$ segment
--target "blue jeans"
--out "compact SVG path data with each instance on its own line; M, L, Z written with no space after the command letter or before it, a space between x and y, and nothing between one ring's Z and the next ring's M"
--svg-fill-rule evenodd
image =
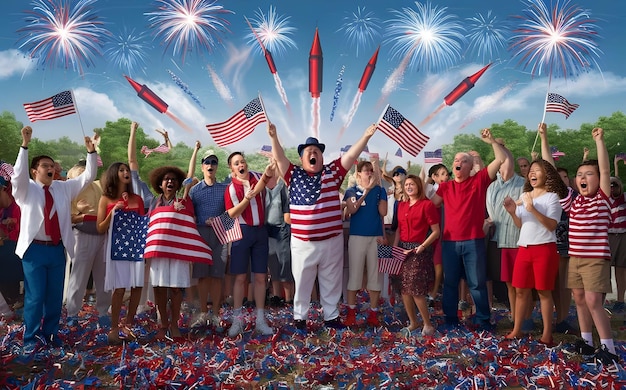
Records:
M458 290L460 279L464 273L466 280L476 308L476 324L488 324L490 319L490 312L486 284L486 255L485 242L483 238L474 240L458 241L442 241L444 280L442 307L448 323L454 323L458 322L457 310L459 297Z
M24 273L24 285L25 289L23 319L25 327L23 340L25 345L36 341L36 336L40 336L48 340L53 336L58 338L59 324L62 308L66 260L64 246L60 244L55 246L46 246L32 243L23 256L22 262Z

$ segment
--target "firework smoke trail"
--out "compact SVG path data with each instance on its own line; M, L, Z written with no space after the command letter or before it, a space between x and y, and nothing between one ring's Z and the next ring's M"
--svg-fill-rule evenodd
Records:
M124 26L120 34L111 37L105 45L104 56L118 68L132 75L136 70L140 69L145 73L146 62L147 58L147 51L151 48L145 44L146 36L143 32L136 34L134 29L129 31Z
M415 44L412 49L407 52L402 60L398 66L391 74L387 79L381 90L381 96L377 103L378 106L382 105L387 99L391 93L395 91L403 82L405 72L411 59L414 52L418 44Z
M345 70L345 65L342 65L338 76L336 81L336 85L333 98L333 103L330 115L330 121L332 122L334 118L335 111L338 104L338 102L342 88L343 80L343 74Z
M524 15L517 17L523 21L519 28L515 30L510 48L513 52L513 58L519 58L519 64L523 64L524 69L530 66L532 76L547 73L550 81L553 76L566 78L589 70L594 65L599 68L595 58L602 54L596 42L598 36L597 27L594 20L590 18L590 12L575 5L570 5L569 1L555 0L552 10L541 0L525 0L529 8L524 11Z
M188 132L191 133L195 132L193 130L193 129L186 124L180 119L171 112L170 111L166 111L165 114L182 128Z
M321 98L317 97L316 98L312 98L311 108L312 122L312 130L314 137L318 138L319 140L319 129L321 120L320 115L320 99Z
M505 95L513 89L517 82L512 82L490 95L481 97L477 99L474 108L471 110L463 124L459 127L459 131L463 129L475 120L486 113L492 110L493 107L499 102L501 102Z
M360 104L363 92L359 90L356 93L354 98L350 109L346 117L345 123L340 130L337 139L340 139L343 135L345 131L350 125L357 111Z
M186 54L194 50L200 53L213 51L213 47L221 43L222 34L229 32L228 28L229 22L220 16L234 12L225 9L214 1L202 0L157 0L157 11L144 13L149 18L150 28L155 30L155 37L163 40L166 53L171 46L173 55L180 55L184 64Z
M356 56L358 57L360 49L365 47L373 42L380 41L381 37L380 27L382 24L380 20L374 16L374 12L366 12L365 7L358 6L356 11L343 18L344 23L336 32L343 31L349 45L356 47Z
M202 108L205 109L205 108L200 101L198 97L194 95L192 91L189 89L188 85L181 80L178 76L174 74L171 70L167 69L167 71L170 75L172 79L181 90L194 100L194 102Z
M275 83L275 87L280 96L283 103L289 110L290 108L289 103L287 97L286 92L282 84L282 82L279 75L278 76L278 72L277 72L273 74L273 76Z
M477 57L484 63L493 61L497 57L500 50L506 47L509 30L505 24L498 21L496 16L489 10L486 15L478 13L473 17L465 19L469 22L468 35L469 43L468 51L476 53Z
M20 36L20 49L24 48L29 52L29 56L37 61L40 66L52 68L57 64L64 68L78 71L81 76L84 74L83 67L94 66L93 58L101 55L101 50L104 40L110 33L103 27L103 23L92 9L92 5L96 3L96 0L79 0L72 5L68 0L33 0L33 10L26 12L26 26L17 31Z
M207 69L208 71L214 86L222 99L227 102L232 102L234 99L230 90L223 82L219 76L210 65L207 64Z

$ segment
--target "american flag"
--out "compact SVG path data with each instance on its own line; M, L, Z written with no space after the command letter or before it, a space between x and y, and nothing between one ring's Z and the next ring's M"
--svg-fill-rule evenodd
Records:
M110 256L112 260L137 261L143 261L143 257L146 241L149 219L149 215L140 215L135 212L118 210L114 212L113 219L109 232L109 239L111 243L111 251Z
M400 273L401 268L406 256L403 249L399 247L395 246L382 245L378 245L379 272L383 273L387 273L392 275L396 275Z
M269 158L273 158L272 147L269 145L264 145L261 147L260 154Z
M435 164L442 163L443 159L442 158L442 149L437 149L434 151L425 151L424 154L424 162L427 163Z
M8 181L10 181L11 176L14 174L14 170L12 165L2 160L0 160L0 175Z
M418 128L409 121L396 110L389 105L388 104L378 124L378 128L386 135L396 142L403 149L413 156L417 156L422 149L428 143L429 137L421 133Z
M216 217L211 220L211 224L217 237L222 245L242 239L242 233L239 221L238 219L234 219L229 216L227 212L226 212Z
M23 105L26 111L28 117L31 122L35 122L38 120L48 120L76 113L76 108L73 99L71 91L64 91L51 97L43 100L31 103L24 103Z
M257 125L267 121L266 116L259 98L257 97L248 103L243 109L227 120L219 123L206 125L207 128L216 144L221 147L234 143L244 138L252 133Z
M569 103L567 99L559 94L553 93L548 93L545 112L555 112L564 114L567 118L580 106L577 104L573 104Z
M560 157L565 156L565 153L558 150L559 149L555 146L551 146L551 156L552 156L554 160L558 160Z
M145 156L146 158L152 153L162 153L164 154L169 152L170 151L170 147L165 143L160 145L155 148L149 148L146 146L142 146L141 151Z
M395 154L395 156L399 157L403 157L401 148L398 148L398 149Z

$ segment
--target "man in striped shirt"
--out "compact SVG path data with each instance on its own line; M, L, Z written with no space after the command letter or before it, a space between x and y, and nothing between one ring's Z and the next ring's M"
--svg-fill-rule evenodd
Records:
M345 176L376 130L376 124L370 125L360 139L343 155L324 166L323 155L326 146L311 136L297 148L302 166L293 165L285 155L283 148L279 142L275 126L268 122L268 131L272 144L273 156L277 163L279 172L283 172L285 181L290 187L292 269L295 282L294 309L294 319L296 327L302 330L306 329L306 323L313 286L317 276L319 283L320 301L323 307L325 326L340 329L345 327L339 320L338 304L341 297L343 273L343 233L342 214L339 190Z

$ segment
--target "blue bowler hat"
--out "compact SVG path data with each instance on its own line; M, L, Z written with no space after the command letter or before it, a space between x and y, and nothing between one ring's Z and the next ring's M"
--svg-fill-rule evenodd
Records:
M318 139L313 137L308 137L305 142L304 144L300 144L298 147L298 153L301 158L303 149L309 146L315 146L319 148L322 153L324 153L325 149L325 144L321 143L319 143Z

